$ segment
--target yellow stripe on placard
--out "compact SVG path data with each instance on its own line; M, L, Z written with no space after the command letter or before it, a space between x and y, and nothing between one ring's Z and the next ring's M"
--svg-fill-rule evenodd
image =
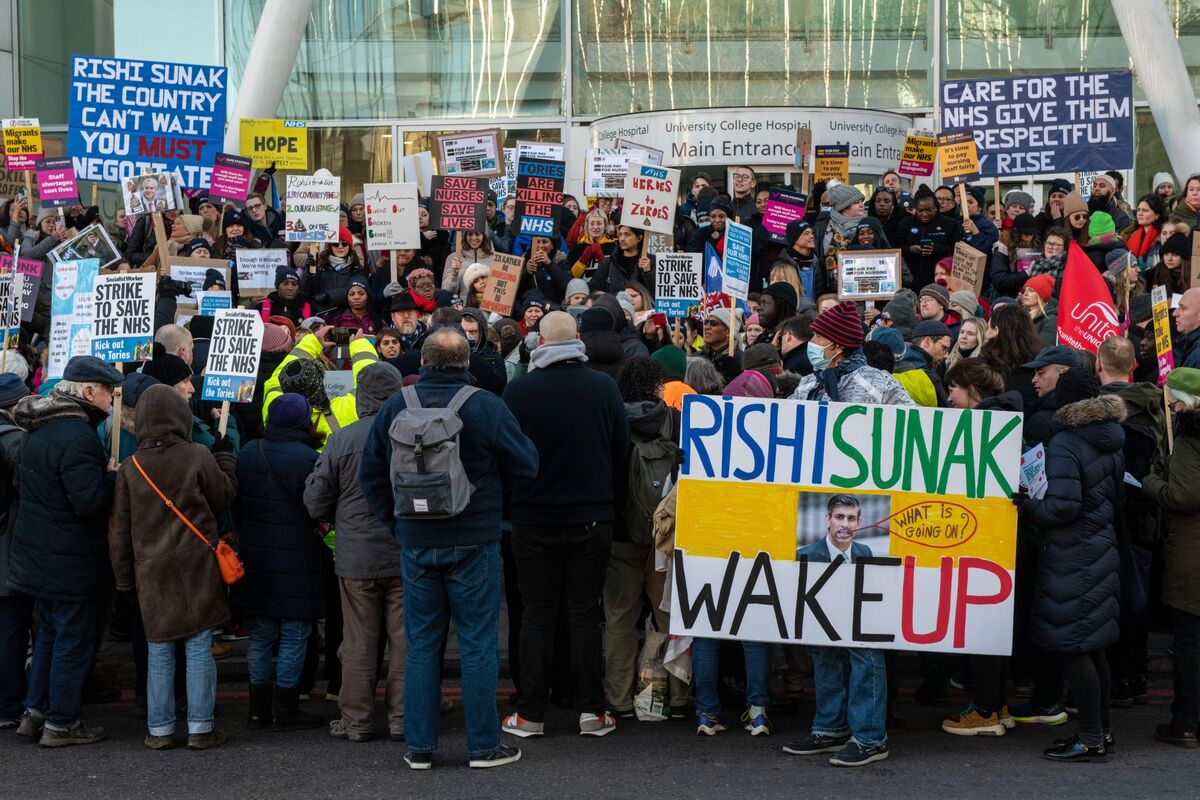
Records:
M802 491L827 497L837 490L818 491L790 485L680 479L678 492L676 544L690 555L724 558L736 550L746 555L764 551L774 560L796 559L798 506ZM851 495L887 495L891 501L887 521L862 519L863 526L878 524L890 532L889 555L902 558L913 555L919 567L939 567L942 557L975 557L990 560L1009 570L1015 569L1016 529L1016 509L1008 499L994 497L971 499L964 496L860 490L846 493ZM881 531L871 530L870 536L878 536Z

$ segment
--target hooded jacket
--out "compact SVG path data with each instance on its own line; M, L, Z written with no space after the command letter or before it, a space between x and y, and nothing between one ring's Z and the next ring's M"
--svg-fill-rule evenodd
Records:
M0 411L0 598L6 597L12 594L7 587L7 578L10 546L15 516L17 497L14 480L17 460L25 434L12 420L8 410Z
M480 333L479 340L474 343L472 355L477 356L491 366L495 379L495 383L499 386L498 393L502 392L507 382L507 373L503 358L496 347L492 344L488 337L488 325L486 315L480 309L473 307L467 307L462 310L462 315L472 317L478 324Z
M1200 494L1195 487L1195 477L1200 467L1200 414L1194 411L1177 414L1174 418L1175 447L1165 470L1158 469L1144 479L1142 492L1163 510L1165 517L1163 556L1162 603L1193 615L1200 615Z
M941 376L933 363L932 356L922 348L912 344L906 347L904 355L894 369L893 376L902 375L911 371L920 371L927 377L933 391L936 407L946 408L949 404L948 399L948 394ZM899 382L909 388L904 380L897 377Z
M339 577L365 580L401 576L400 547L389 526L382 523L371 511L358 480L362 451L378 410L389 397L402 388L402 377L393 365L382 363L369 366L361 373L356 392L357 421L331 435L306 482L303 496L308 512L315 518L332 522L337 534L337 556L334 569Z
M642 339L640 332L633 324L626 319L624 311L615 297L610 294L596 299L592 307L600 307L609 311L614 316L614 330L620 337L623 351L626 357L649 356L649 351Z
M94 430L106 414L85 401L63 393L53 392L46 397L23 397L14 408L13 420L27 431L17 462L16 481L19 496L10 552L8 585L10 589L41 599L86 602L102 599L112 592L112 574L108 556L107 525L116 475L107 471L108 456Z
M129 458L119 468L108 530L109 552L118 591L136 590L145 625L147 642L165 642L184 638L229 620L228 595L213 552L168 508ZM140 399L136 429L138 462L158 488L191 523L214 545L219 535L216 515L231 509L237 493L236 461L231 453L211 453L205 446L191 442L192 416L186 403L169 387L159 384L147 388Z
M1043 549L1039 559L1030 633L1033 643L1047 652L1074 654L1092 653L1115 643L1119 637L1119 560L1115 519L1123 499L1125 466L1122 451L1125 436L1119 423L1125 418L1124 403L1116 396L1106 395L1066 405L1055 414L1055 432L1046 449L1048 487L1044 498L1026 500L1020 508L1021 520L1041 527Z

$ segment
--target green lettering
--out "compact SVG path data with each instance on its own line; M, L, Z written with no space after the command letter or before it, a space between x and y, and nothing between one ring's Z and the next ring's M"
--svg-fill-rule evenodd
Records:
M978 484L974 497L986 497L986 486L988 474L993 474L1004 496L1010 496L1013 490L995 459L994 450L1016 428L1021 424L1021 416L1013 416L1000 430L994 437L989 436L992 415L984 412L981 436L981 443L977 476Z
M884 409L875 407L873 414L872 458L871 473L874 478L874 483L881 489L890 489L900 478L903 465L903 440L905 424L905 414L901 411L895 413L896 431L891 440L892 446L892 470L890 475L885 477L882 462L883 438L881 434Z
M858 474L853 477L844 477L837 475L830 475L829 483L840 488L848 488L860 486L864 483L869 475L866 460L859 452L845 441L842 435L842 427L846 420L854 415L867 415L867 409L862 406L850 406L842 411L834 423L833 434L833 442L836 448L844 455L852 460L858 468Z
M961 464L965 471L964 482L967 495L973 499L978 496L974 493L976 487L974 450L972 436L972 416L970 412L961 412L958 417L958 422L954 430L942 464L937 490L937 494L945 494L952 467L956 464Z
M942 420L942 414L934 414L932 431L925 431L922 426L919 409L911 409L908 413L908 423L905 437L904 471L902 482L902 491L912 491L913 487L912 477L914 456L919 459L924 491L931 492L935 490L938 462L938 446L940 439Z

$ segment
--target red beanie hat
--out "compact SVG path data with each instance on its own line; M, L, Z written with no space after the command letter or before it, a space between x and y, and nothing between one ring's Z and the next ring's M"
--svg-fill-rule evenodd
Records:
M856 304L846 301L833 306L816 317L811 327L811 331L821 335L832 342L849 349L853 349L862 347L864 333L862 324Z
M1049 274L1041 274L1027 280L1024 287L1037 293L1041 298L1043 302L1049 302L1055 286L1055 280L1053 276Z
M345 226L339 226L338 233L338 241L352 243L353 245L354 239L352 232Z

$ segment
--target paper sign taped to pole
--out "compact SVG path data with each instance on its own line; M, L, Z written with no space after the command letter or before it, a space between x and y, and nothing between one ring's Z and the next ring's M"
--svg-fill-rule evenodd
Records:
M121 363L140 362L151 358L153 351L153 318L157 275L153 272L131 273L133 272L98 275L95 280L93 297L94 319L91 344L91 354L109 363Z
M746 301L748 294L751 274L752 230L749 226L729 220L726 224L726 235L722 265L722 293L739 300Z
M223 401L243 403L252 401L258 376L264 326L260 313L251 309L230 308L216 311L204 377L202 400L217 402Z
M628 165L623 193L622 224L647 231L666 234L673 233L674 220L681 170L630 161Z
M51 322L46 373L46 378L61 378L67 362L75 355L91 355L91 344L94 316L93 305L94 285L101 263L96 259L84 259L76 261L62 261L55 264L53 270L51 297Z
M668 318L679 318L686 317L690 308L700 305L703 299L703 256L698 253L686 253L660 252L655 255L655 288L654 311L665 314Z
M341 201L341 178L336 176L314 175L288 175L285 202L285 240L291 242L315 242L320 243L337 241L339 229L339 213Z
M933 132L913 129L906 135L904 143L898 170L898 174L915 177L928 177L932 175L938 152L938 141L936 136Z
M367 250L377 251L401 248L406 249L421 249L418 208L418 185L414 182L404 183L368 183L363 186L365 223L364 230Z

